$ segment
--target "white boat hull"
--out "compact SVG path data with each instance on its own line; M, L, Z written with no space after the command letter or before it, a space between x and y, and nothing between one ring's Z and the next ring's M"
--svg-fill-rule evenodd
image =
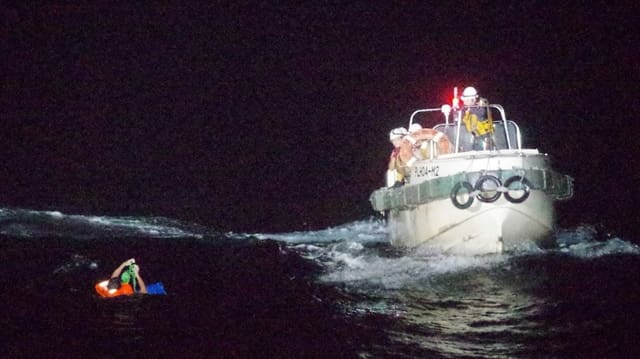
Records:
M541 191L532 191L528 199L523 203L512 204L502 197L493 203L485 203L477 200L467 209L463 210L456 208L449 199L441 199L406 210L389 210L388 221L393 245L412 247L421 246L436 252L467 255L475 255L516 250L533 246L545 246L552 233L554 218L553 200Z

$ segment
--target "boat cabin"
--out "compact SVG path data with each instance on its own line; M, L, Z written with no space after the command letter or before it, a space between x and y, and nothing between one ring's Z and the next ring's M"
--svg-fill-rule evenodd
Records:
M450 106L444 105L440 108L421 109L414 112L411 116L409 127L414 123L427 124L433 123L441 120L441 115L445 116L445 122L433 126L434 130L444 133L452 144L452 153L488 150L521 150L521 135L518 125L513 121L506 119L504 108L500 105L495 104L491 104L486 107L493 124L493 132L492 137L494 145L493 148L478 148L477 143L474 147L475 137L468 132L462 120L464 110L452 110ZM421 117L419 122L416 117ZM481 106L472 106L478 108Z

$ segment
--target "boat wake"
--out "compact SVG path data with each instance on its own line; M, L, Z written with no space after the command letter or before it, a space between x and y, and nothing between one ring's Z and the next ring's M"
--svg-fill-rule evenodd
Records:
M346 224L317 231L270 234L253 234L256 238L284 241L289 247L304 257L321 264L324 268L324 274L320 277L321 281L352 286L385 289L418 288L424 287L436 276L447 273L496 268L502 266L508 266L514 259L535 256L567 256L583 258L594 258L619 254L640 255L640 246L617 237L609 238L599 238L597 228L591 225L583 225L576 228L559 230L555 235L556 246L549 249L541 249L534 246L528 247L517 252L476 256L466 256L437 253L427 247L399 249L390 245L385 222L381 220L370 219Z

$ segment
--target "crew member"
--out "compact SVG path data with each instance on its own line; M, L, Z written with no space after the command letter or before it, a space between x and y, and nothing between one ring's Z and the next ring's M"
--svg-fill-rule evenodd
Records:
M495 148L495 142L493 137L494 131L491 114L489 109L487 100L479 97L477 90L473 87L466 87L463 91L461 98L464 106L463 110L464 114L462 119L466 129L473 137L472 150L489 150Z
M390 156L387 174L387 185L390 187L396 187L401 186L404 182L406 163L402 158L406 156L400 154L406 152L407 145L403 145L404 139L408 134L408 132L403 126L390 131L389 138L394 148Z

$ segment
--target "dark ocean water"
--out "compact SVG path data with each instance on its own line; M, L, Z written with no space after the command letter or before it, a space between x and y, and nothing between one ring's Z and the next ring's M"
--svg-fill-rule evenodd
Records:
M419 250L403 251L389 246L383 221L372 218L318 231L283 233L220 233L210 228L163 218L81 216L16 209L0 209L0 257L3 306L0 319L3 341L0 357L13 358L70 357L343 358L632 358L640 356L640 251L633 238L619 238L601 233L590 225L556 231L556 249L474 257L448 256ZM107 277L122 261L134 256L147 283L162 281L169 295L102 299L94 291L93 284Z

